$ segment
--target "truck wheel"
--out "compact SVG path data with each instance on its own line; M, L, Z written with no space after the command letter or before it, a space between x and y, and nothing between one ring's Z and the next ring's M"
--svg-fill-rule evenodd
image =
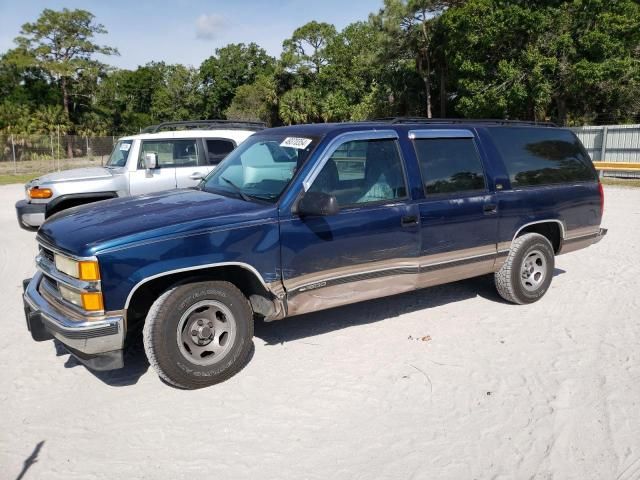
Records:
M554 250L548 239L540 234L528 233L516 238L512 243L508 258L500 270L495 273L495 282L498 293L507 301L518 304L525 304L532 303L540 299L546 292L552 280L554 268Z
M160 377L167 382L180 388L193 389L209 386L226 380L243 368L252 350L253 324L252 310L246 297L231 283L222 281L211 281L183 285L172 288L160 296L150 308L143 330L144 348L151 365Z

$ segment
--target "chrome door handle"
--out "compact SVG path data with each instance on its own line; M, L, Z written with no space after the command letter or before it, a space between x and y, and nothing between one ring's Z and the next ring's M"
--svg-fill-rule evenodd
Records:
M415 215L406 215L401 218L401 227L408 227L418 225L419 220L417 216Z
M483 207L483 212L486 214L493 214L497 212L497 204L493 204L489 203L490 204L484 204Z

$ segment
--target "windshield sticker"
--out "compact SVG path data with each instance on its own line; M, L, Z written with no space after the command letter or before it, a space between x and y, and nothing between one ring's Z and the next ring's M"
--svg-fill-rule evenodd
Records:
M119 149L122 151L128 151L130 148L131 144L129 143L122 143Z
M295 137L288 137L279 145L282 147L286 147L298 149L305 149L312 141L312 139Z

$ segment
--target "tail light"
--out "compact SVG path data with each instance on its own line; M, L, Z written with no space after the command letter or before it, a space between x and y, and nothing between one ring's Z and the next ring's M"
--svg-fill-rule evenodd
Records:
M600 200L601 214L601 218L602 218L604 211L604 193L603 186L601 182L599 182L599 190Z

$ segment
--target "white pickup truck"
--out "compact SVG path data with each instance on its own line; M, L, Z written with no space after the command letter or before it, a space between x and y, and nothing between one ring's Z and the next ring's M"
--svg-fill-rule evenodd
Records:
M141 134L123 137L118 140L106 164L102 167L79 168L47 174L28 182L25 186L25 199L16 203L16 211L20 227L29 230L37 230L46 218L64 209L106 199L195 186L216 167L219 162L249 136L265 127L264 123L217 120L204 120L200 121L167 122L145 129Z

